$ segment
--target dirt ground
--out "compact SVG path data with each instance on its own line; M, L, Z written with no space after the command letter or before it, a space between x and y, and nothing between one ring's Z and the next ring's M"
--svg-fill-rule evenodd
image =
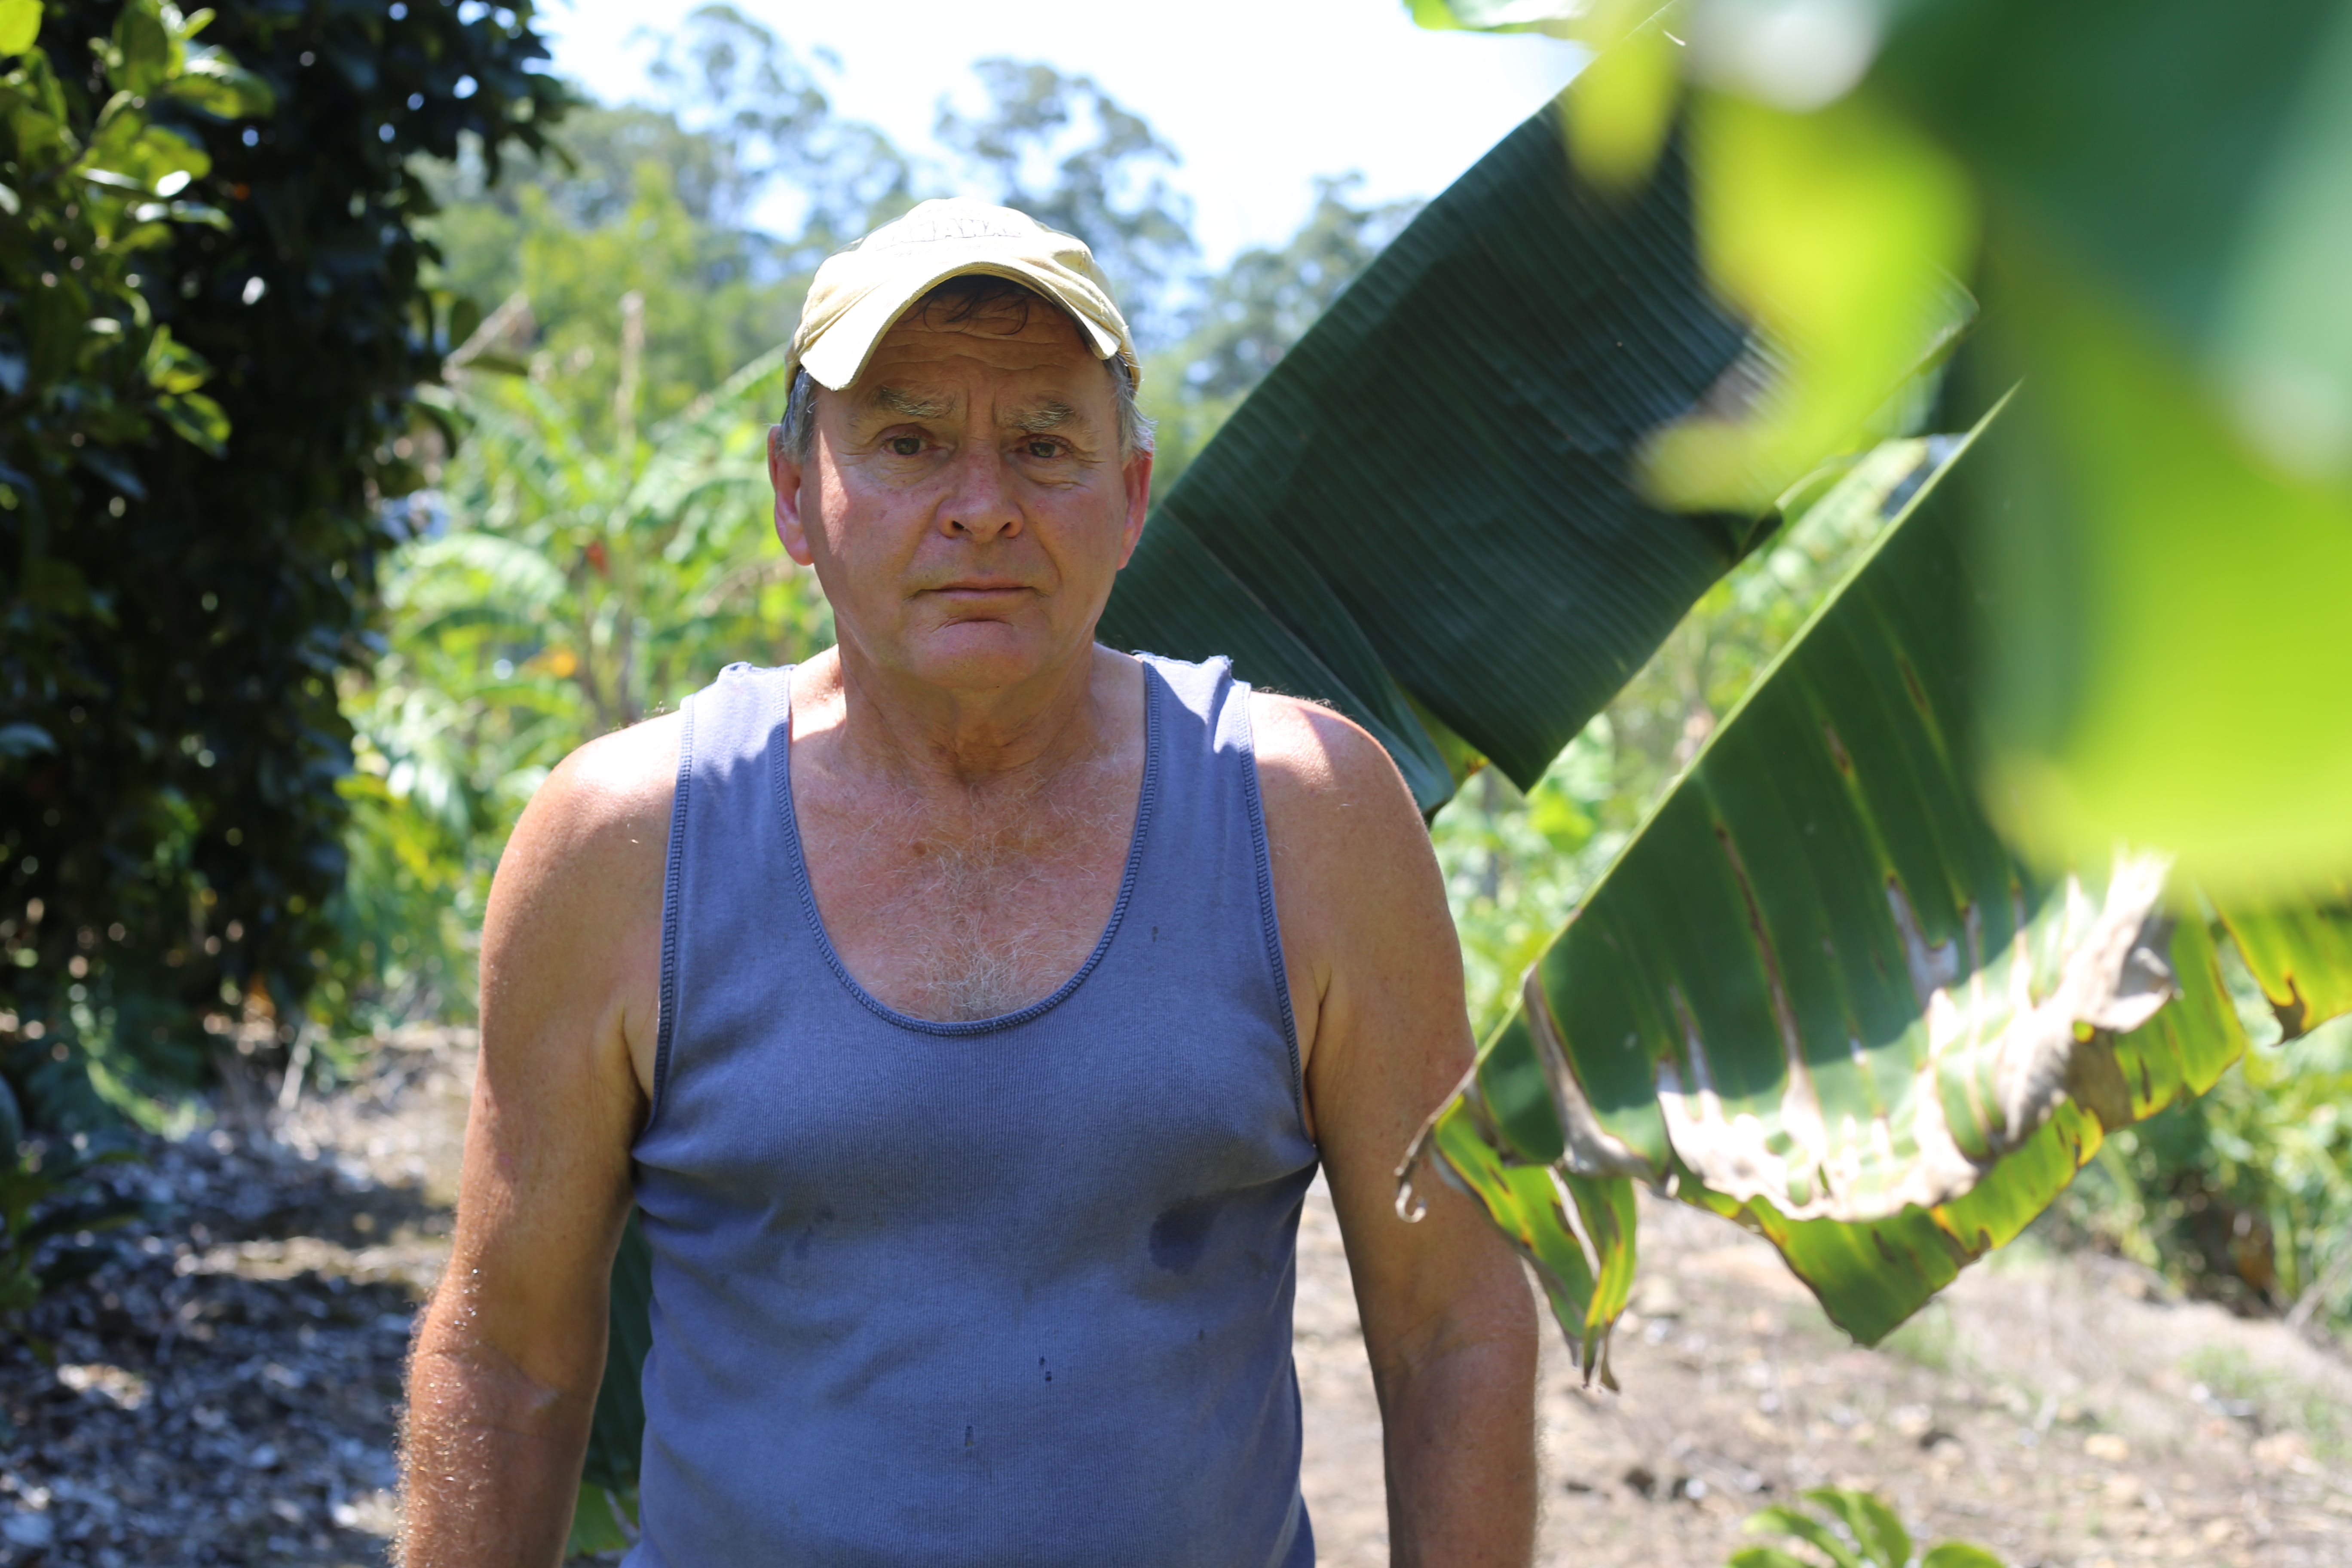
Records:
M2271 1322L2242 1321L2210 1305L2171 1300L2156 1280L2110 1261L2012 1249L1973 1270L1879 1351L1860 1350L1830 1324L1768 1245L1708 1215L1644 1198L1634 1311L1622 1321L1612 1358L1622 1392L1586 1391L1556 1335L1548 1338L1539 1396L1544 1481L1538 1563L1552 1568L1718 1568L1739 1544L1747 1514L1820 1485L1873 1488L1895 1504L1923 1545L1955 1537L1988 1546L2014 1568L2110 1568L2151 1562L2279 1568L2352 1564L2352 1364ZM1302 1225L1297 1352L1307 1412L1305 1488L1327 1568L1384 1564L1388 1555L1380 1483L1380 1428L1335 1219L1318 1193Z
M1830 1326L1763 1243L1677 1205L1644 1204L1640 1284L1612 1358L1622 1393L1588 1392L1549 1341L1541 1390L1545 1510L1539 1562L1562 1568L1719 1568L1751 1510L1816 1485L1871 1486L1890 1499L1926 1542L1954 1536L1987 1544L2015 1568L2112 1568L2143 1562L2282 1567L2352 1563L2352 1363L2284 1329L2172 1298L2149 1277L2112 1262L2015 1248L1976 1269L1881 1351L1856 1350ZM155 1221L127 1229L119 1261L29 1321L48 1358L20 1336L0 1351L0 1566L380 1565L396 1520L392 1453L407 1328L444 1256L472 1060L464 1037L421 1033L394 1042L369 1084L294 1110L160 1146L113 1179L160 1206ZM1343 1568L1387 1562L1379 1425L1336 1223L1318 1183L1302 1222L1297 1342L1307 1428L1304 1483L1324 1564Z

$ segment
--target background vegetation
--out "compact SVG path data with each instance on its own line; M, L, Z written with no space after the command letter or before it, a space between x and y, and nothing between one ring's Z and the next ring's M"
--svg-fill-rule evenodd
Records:
M1171 175L1180 153L1092 81L1018 59L982 61L982 109L940 113L935 147L911 150L835 112L810 62L734 10L712 5L654 50L654 96L625 106L578 101L541 71L528 10L313 0L239 8L200 35L160 5L77 0L41 8L37 48L9 59L0 314L0 510L7 617L0 626L0 1068L39 1126L93 1125L203 1080L217 1050L278 1072L325 1073L375 1030L468 1014L481 901L508 828L549 766L580 741L672 705L731 659L797 659L830 640L823 597L772 544L756 453L782 397L772 363L815 264L845 240L937 191L1007 198L1087 238L1119 282L1143 339L1163 490L1290 345L1412 216L1412 204L1365 205L1349 176L1328 178L1297 235L1206 273ZM1510 1005L1519 974L1726 711L1906 492L1929 448L1883 451L1877 488L1811 510L1708 593L1658 654L1528 791L1484 770L1434 822L1482 1034ZM2247 1307L2340 1321L2352 1308L2352 1196L2342 1121L2352 1047L2341 1027L2256 1053L2218 1092L2115 1138L2056 1224ZM124 85L144 85L147 108L109 107Z
M7 562L0 672L9 741L0 760L1 1060L40 1125L91 1126L207 1078L215 1047L279 1052L294 1041L305 994L336 938L326 913L342 884L344 818L332 781L349 767L351 727L338 706L337 673L364 660L377 558L401 536L386 499L415 489L412 400L446 353L454 301L429 289L415 220L431 205L417 163L476 142L490 167L512 147L536 147L562 89L524 68L544 52L517 15L314 0L188 16L150 0L22 6L11 16L38 23L0 87L5 305L0 307L0 558Z

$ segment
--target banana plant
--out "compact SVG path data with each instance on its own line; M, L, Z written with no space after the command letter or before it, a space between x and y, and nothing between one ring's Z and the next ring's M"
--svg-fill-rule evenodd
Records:
M1406 0L1424 26L1535 29L1572 37L1599 51L1561 105L1581 178L1630 197L1663 180L1693 186L1704 272L1727 309L1755 329L1766 393L1744 408L1704 405L1655 433L1645 454L1645 489L1680 508L1752 505L1809 463L1821 439L1874 404L1913 333L1908 300L1924 277L1947 272L1985 294L1987 329L1972 349L1981 396L2024 379L2043 396L2037 415L2004 440L2003 508L1977 515L1979 570L1993 595L1978 655L1984 800L2003 834L2045 866L2103 858L2116 838L2165 846L2202 885L2255 900L2319 893L2352 868L2352 725L2341 722L2352 651L2333 629L2352 566L2352 312L2340 281L2347 233L2342 188L2352 134L2352 6L2344 0L2251 0L2222 17L2196 0ZM2203 743L2180 743L2184 714L2197 714Z
M2111 1131L2210 1087L2247 1045L2223 978L2224 952L2255 978L2290 1036L2352 1007L2352 887L2294 907L2262 909L2209 898L2151 851L2054 875L2038 870L2003 840L1976 793L1978 706L1966 654L1986 590L1966 546L1969 485L2001 471L1994 447L2033 414L2031 404L2001 409L1929 480L1722 723L1526 978L1520 1007L1486 1040L1475 1070L1415 1144L1406 1180L1434 1156L1532 1262L1588 1372L1606 1379L1606 1337L1632 1280L1633 1181L1733 1218L1770 1238L1834 1320L1865 1343L1885 1334L1972 1259L2011 1238L2052 1201Z
M2342 541L2307 525L2336 504L2316 471L2282 489L2278 453L2236 447L2175 393L2181 378L2109 300L2045 298L2063 279L2021 221L2000 236L2009 262L2001 332L1957 390L1981 397L1998 366L2039 365L2043 384L1928 487L1725 724L1526 978L1521 1003L1413 1151L1472 1190L1536 1267L1590 1374L1606 1375L1606 1337L1633 1272L1632 1180L1728 1215L1770 1237L1838 1322L1868 1342L2045 1207L2109 1131L2209 1086L2245 1047L2221 966L2251 973L2290 1036L2352 1005L2352 887L2336 853L2342 812L2267 811L2179 732L2177 681L2160 715L2143 701L2147 672L2185 656L2261 684L2274 658L2261 643L2180 637L2179 619L2228 620L2237 577L2177 543L2173 514L2236 498L2287 542L2261 572L2317 570ZM1749 506L1817 456L1822 438L1884 398L1885 377L1916 353L1921 279L1967 267L1978 217L2034 179L2090 177L2117 147L2054 145L2037 173L1937 84L1920 37L1965 45L1988 7L1916 6L1895 21L1857 5L1854 57L1803 104L1747 26L1776 7L1427 4L1425 23L1565 28L1604 48L1559 108L1578 178L1626 206L1658 186L1687 187L1706 273L1727 310L1748 325L1759 393L1739 408L1711 394L1641 439L1636 489L1674 508ZM2019 742L2021 689L2107 731L2126 710L2139 720L2116 743L2146 776L2128 787L2080 751L2074 717L2042 714L2042 744ZM2099 261L2134 274L2116 297L2193 279L2199 264L2153 246L2125 257L2082 224L2119 217L2122 196L2070 216ZM2323 711L2344 674L2340 654L2320 653L2260 698ZM2126 669L2084 623L2138 648L2145 605L2172 605L2168 645ZM2085 823L2167 827L2179 841L2092 854ZM2147 47L2205 102L2213 80L2162 26ZM2333 775L2335 735L2280 767L2295 793ZM2139 595L2121 600L2106 532L2130 527ZM2314 129L2287 113L2282 154L2291 166ZM2299 69L2270 38L2253 47L2284 82ZM2186 461L2200 477L2161 492L2148 476ZM2282 873L2278 834L2310 846L2306 863ZM2144 531L2116 510L2126 491L2152 521ZM2278 121L2276 107L2236 104L2242 122ZM2292 258L2301 234L2256 233ZM1859 89L1885 28L1884 68ZM2102 593L2095 616L2065 594Z
M591 431L554 388L537 377L490 373L482 355L461 368L454 395L427 388L437 416L465 437L433 489L410 503L415 536L389 561L383 580L391 632L370 680L344 693L357 731L356 769L340 785L354 807L343 921L350 963L330 981L353 1000L380 975L391 984L371 1005L393 1012L430 995L470 995L471 933L504 831L550 767L575 745L672 702L745 651L817 640L824 615L821 595L773 552L760 462L765 424L782 402L781 354L768 354L682 412L639 430L625 375L618 440ZM624 361L635 341L624 310Z

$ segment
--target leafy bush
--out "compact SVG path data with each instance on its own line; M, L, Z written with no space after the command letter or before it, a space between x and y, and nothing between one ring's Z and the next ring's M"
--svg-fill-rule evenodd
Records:
M2061 1230L2158 1268L2179 1287L2244 1310L2285 1313L2294 1321L2352 1327L2352 1020L2341 1019L2283 1044L2276 1025L2247 1006L2255 1042L2241 1064L2211 1090L2113 1139L2085 1172L2061 1214Z
M806 657L831 642L829 616L812 578L782 555L769 529L763 431L782 398L780 355L769 354L680 414L637 436L632 423L614 444L593 439L553 391L519 376L469 377L467 440L441 477L438 531L400 547L384 578L392 635L367 681L352 680L346 701L360 729L357 769L342 784L354 808L352 865L332 994L349 996L364 1022L466 1009L472 995L471 955L495 858L513 821L548 771L577 744L674 705L736 658L780 663Z
M431 205L412 160L454 157L467 135L494 169L503 146L538 146L566 96L526 66L543 54L529 9L359 0L271 0L185 18L155 0L55 0L38 12L38 43L8 75L0 282L9 294L0 358L0 441L7 506L0 511L0 1055L37 1123L89 1126L148 1087L193 1083L205 1065L202 1016L217 1039L238 1010L286 1038L332 933L325 911L339 885L350 729L337 709L336 672L363 657L376 557L394 539L379 503L415 487L413 388L432 378L466 312L425 289L416 224Z
M95 1165L125 1162L133 1156L126 1148L91 1150L87 1134L58 1144L23 1142L21 1117L12 1094L0 1082L0 1326L5 1326L51 1290L87 1277L107 1261L108 1250L83 1234L110 1228L137 1216L138 1205L102 1196L78 1180Z

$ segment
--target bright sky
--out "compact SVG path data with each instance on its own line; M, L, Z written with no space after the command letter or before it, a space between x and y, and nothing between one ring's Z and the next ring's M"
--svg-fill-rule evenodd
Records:
M992 55L1047 61L1068 74L1089 74L1116 100L1144 117L1183 158L1179 182L1194 200L1197 236L1213 267L1245 246L1286 240L1309 207L1314 174L1362 171L1366 199L1433 195L1570 79L1585 57L1576 47L1537 37L1430 33L1412 26L1401 0L1199 0L1171 5L981 0L737 0L805 58L830 48L841 69L823 76L837 112L878 125L903 147L928 154L937 100L946 93L976 109L981 100L969 63ZM611 101L639 94L647 47L634 33L674 30L698 0L553 0L540 15L559 70Z

